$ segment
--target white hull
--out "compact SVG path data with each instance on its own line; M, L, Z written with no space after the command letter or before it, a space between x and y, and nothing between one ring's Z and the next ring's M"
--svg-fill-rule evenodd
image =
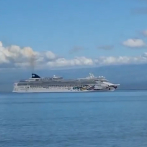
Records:
M18 93L62 93L66 92L64 93L71 92L93 92L108 91L114 91L115 89L114 88L110 89L106 89L92 90L73 90L73 88L64 88L60 89L56 88L23 88L23 89L18 87L16 88L14 88L13 92Z

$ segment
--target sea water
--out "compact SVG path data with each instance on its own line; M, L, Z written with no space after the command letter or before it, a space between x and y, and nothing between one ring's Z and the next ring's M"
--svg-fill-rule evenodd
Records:
M147 147L147 91L116 91L114 92L84 93L42 93L22 94L6 93L0 94L0 147Z

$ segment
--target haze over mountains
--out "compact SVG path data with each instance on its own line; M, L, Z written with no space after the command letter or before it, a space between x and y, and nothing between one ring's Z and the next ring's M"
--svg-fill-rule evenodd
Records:
M59 76L63 76L65 78L76 78L87 77L90 72L94 74L96 76L105 76L106 78L107 79L113 83L117 83L121 84L119 88L120 89L147 89L147 64L142 64L138 65L122 65L108 66L98 67L73 69L47 70L34 70L34 72L38 74L42 77L47 77L55 75ZM18 81L22 79L27 79L31 77L31 71L29 68L28 70L24 69L17 69L19 70L13 69L5 69L0 71L0 92L11 92L13 88L13 83Z

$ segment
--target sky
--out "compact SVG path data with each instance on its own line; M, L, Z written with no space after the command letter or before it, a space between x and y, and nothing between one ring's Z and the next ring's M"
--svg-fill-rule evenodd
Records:
M147 63L147 0L73 0L24 0L5 0L0 2L0 68L29 68L27 67L36 68L56 68L87 67L124 64L141 64Z

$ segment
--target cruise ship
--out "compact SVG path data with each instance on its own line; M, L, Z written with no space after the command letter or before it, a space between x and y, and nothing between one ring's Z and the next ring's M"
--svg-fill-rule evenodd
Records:
M120 84L114 84L108 81L106 78L102 76L96 77L92 74L90 73L88 77L75 79L63 79L63 77L59 77L54 75L53 77L47 77L43 78L38 75L34 73L32 73L32 77L26 80L22 80L14 84L13 92L19 93L36 92L89 92L108 91L112 91L116 90L119 85Z

